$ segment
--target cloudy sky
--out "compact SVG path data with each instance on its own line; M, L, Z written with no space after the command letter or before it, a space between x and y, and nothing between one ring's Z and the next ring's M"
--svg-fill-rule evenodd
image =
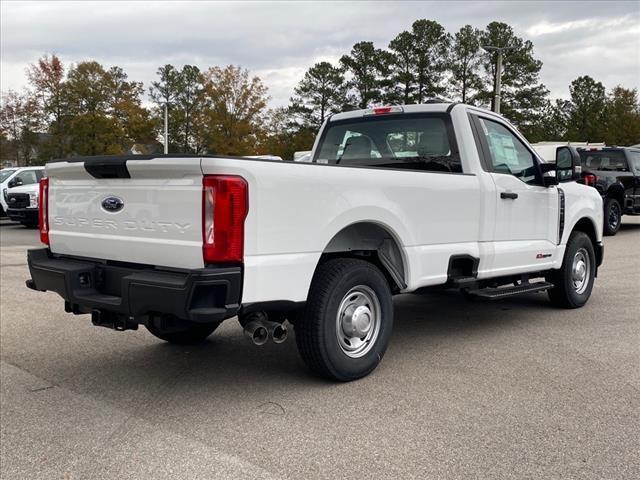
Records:
M597 1L426 2L187 2L152 1L144 2L12 2L3 0L0 7L1 53L0 89L21 89L25 84L25 67L44 53L55 52L67 63L94 59L106 65L121 65L131 78L149 84L158 66L169 62L179 67L188 62L203 68L213 65L240 64L261 77L269 88L273 106L286 104L294 86L309 66L320 60L335 61L357 41L370 40L384 48L398 32L409 28L414 19L425 18L437 20L452 33L467 23L479 28L494 20L510 23L518 34L534 42L536 56L543 61L542 79L554 97L567 97L569 81L580 75L588 74L603 82L608 89L620 84L628 88L640 88L640 1Z

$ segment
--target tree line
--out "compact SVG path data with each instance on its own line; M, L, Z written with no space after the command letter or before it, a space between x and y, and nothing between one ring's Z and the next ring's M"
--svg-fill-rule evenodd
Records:
M106 67L94 61L84 61L66 68L56 55L44 56L26 69L29 85L22 93L11 91L4 93L0 113L0 136L3 160L12 159L19 164L44 162L51 159L73 156L132 153L161 153L163 149L163 109L168 104L170 153L188 153L251 154L265 141L267 90L258 77L251 77L248 71L236 66L212 67L203 72L197 66L185 65L181 70L167 64L158 69L158 80L151 83L148 93L152 103L145 105L143 83L129 80L127 75L119 66Z
M445 98L486 108L493 109L496 68L496 54L486 52L482 46L510 47L503 59L501 111L532 143L543 140L603 141L613 145L627 145L640 143L640 107L637 90L617 86L607 93L601 83L588 76L580 76L570 84L570 99L550 100L548 88L539 80L542 62L535 57L532 42L517 36L510 25L500 22L491 22L482 30L467 24L451 35L438 22L423 19L415 21L410 30L401 32L391 40L386 49L377 48L369 41L358 42L335 64L320 62L311 67L295 89L288 111L302 125L316 131L328 116L336 112L382 104L406 104L421 103L430 98Z
M166 105L169 125L169 152L177 153L241 155L272 154L291 159L294 151L309 149L320 126L328 116L336 112L379 105L423 103L431 98L446 98L492 109L496 71L495 54L485 52L482 46L511 47L503 59L501 111L532 142L543 140L604 141L610 144L626 145L640 142L640 107L637 90L618 86L607 92L602 84L589 76L580 76L570 84L570 99L551 100L547 89L539 78L542 62L535 57L532 42L517 36L509 25L494 21L481 30L467 25L452 34L436 21L421 19L391 40L386 48L379 48L369 41L358 42L335 63L319 62L308 69L296 87L287 107L268 109L268 89L260 79L239 66L213 67L203 70L191 64L178 68L169 64L158 68L156 78L146 91L142 83L130 80L122 68L87 60L66 67L56 55L45 55L27 68L28 87L21 92L3 92L0 113L1 160L11 160L18 164L39 163L66 156L132 153L158 153L162 151L164 110Z

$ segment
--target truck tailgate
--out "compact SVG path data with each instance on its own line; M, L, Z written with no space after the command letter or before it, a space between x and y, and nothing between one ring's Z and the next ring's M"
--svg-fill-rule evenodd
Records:
M202 181L201 160L197 157L167 157L136 159L132 156L115 162L110 159L97 162L93 160L56 162L46 165L49 182L49 230L50 248L53 253L168 267L191 268L203 268L202 241ZM123 178L101 178L118 176ZM104 175L99 172L102 167Z

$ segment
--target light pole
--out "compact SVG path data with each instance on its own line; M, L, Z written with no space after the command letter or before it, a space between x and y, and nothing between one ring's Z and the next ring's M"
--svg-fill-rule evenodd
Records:
M165 102L164 109L164 155L168 154L168 102Z
M482 46L483 49L488 52L491 53L497 52L497 58L496 73L494 91L495 96L494 105L494 110L496 113L500 113L501 87L502 60L503 52L504 52L516 49L513 47L506 47L486 46Z

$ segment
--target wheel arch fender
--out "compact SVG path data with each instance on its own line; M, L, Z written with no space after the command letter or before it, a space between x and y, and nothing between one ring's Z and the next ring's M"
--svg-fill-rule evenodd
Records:
M349 256L360 257L370 261L378 266L386 276L393 290L397 292L406 288L408 282L410 265L404 248L409 232L398 218L384 209L379 209L373 216L370 207L366 216L356 211L347 212L335 219L328 231L333 232L324 239L324 249L316 267L328 258L340 256Z
M566 233L567 237L566 241L567 241L572 232L579 231L585 233L591 240L596 258L596 276L597 274L597 268L602 264L604 252L599 234L602 230L598 228L596 221L591 217L585 215L577 220Z
M568 231L567 240L570 234L575 231L580 231L588 235L591 239L594 246L598 241L598 234L597 236L598 229L597 225L594 219L587 216L583 216L576 221L575 221L571 227Z
M593 241L594 245L602 241L603 233L603 221L604 217L603 206L603 200L596 190L591 187L584 186L573 182L562 187L565 197L565 211L564 226L560 240L560 245L566 245L570 235L578 224L583 228L587 229L590 226L589 232L593 233Z
M618 181L610 185L607 189L605 195L606 199L612 198L618 201L621 207L625 206L624 205L624 195L625 189L623 185Z

